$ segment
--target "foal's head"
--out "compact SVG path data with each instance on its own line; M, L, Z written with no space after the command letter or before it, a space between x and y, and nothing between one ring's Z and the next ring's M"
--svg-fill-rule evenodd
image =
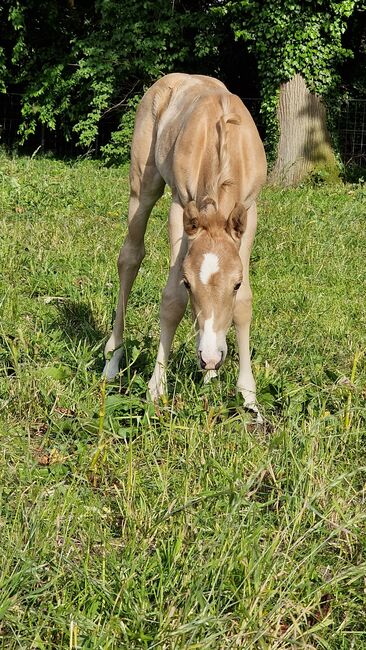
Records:
M226 335L232 321L236 294L241 284L243 276L243 268L239 253L240 241L246 225L246 209L240 204L236 204L227 219L216 209L214 201L207 199L200 211L193 200L185 207L183 215L185 231L188 237L188 251L183 264L183 281L190 295L191 304L197 327L197 352L201 368L208 370L219 368L225 359L227 351Z

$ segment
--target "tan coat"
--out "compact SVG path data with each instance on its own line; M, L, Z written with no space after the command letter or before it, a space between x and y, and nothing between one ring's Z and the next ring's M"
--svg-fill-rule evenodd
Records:
M175 330L184 313L189 295L192 307L197 335L197 353L200 366L206 371L206 380L214 375L226 356L226 335L232 320L236 327L240 361L238 387L244 398L244 403L257 414L257 422L261 420L255 397L255 384L250 365L249 330L251 315L251 293L249 283L249 258L256 227L256 198L266 178L266 161L263 146L251 115L238 97L230 93L220 81L205 76L174 73L159 79L145 94L138 109L131 151L129 225L128 234L119 256L120 291L114 328L106 347L106 353L114 352L105 369L106 378L111 379L117 374L122 354L122 336L128 296L144 255L144 234L151 209L163 192L165 183L172 189L172 202L168 222L171 252L169 279L163 293L160 313L161 337L154 373L149 383L150 396L155 400L166 391L166 366Z

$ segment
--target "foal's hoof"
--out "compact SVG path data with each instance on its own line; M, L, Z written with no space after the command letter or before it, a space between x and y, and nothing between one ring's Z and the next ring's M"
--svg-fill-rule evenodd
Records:
M102 377L106 379L107 382L113 381L119 373L122 356L122 350L117 350L113 352L113 353L110 359L107 359L103 370Z
M153 403L154 404L158 403L160 396L159 392L154 388L152 388L149 386L148 385L147 396L146 394L147 398L148 401Z
M147 396L148 401L155 403L162 401L163 403L167 401L167 396L163 386L159 384L157 384L154 380L150 380L148 385Z
M257 407L249 406L245 406L245 410L251 417L251 421L247 423L247 427L248 431L252 432L254 431L264 433L271 433L273 430L273 425L267 420L262 416Z

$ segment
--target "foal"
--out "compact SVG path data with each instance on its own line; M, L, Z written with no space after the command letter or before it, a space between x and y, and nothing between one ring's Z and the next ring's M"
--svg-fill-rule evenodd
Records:
M107 380L113 379L118 372L121 358L125 311L129 294L145 253L144 236L150 212L168 184L172 192L172 202L169 214L170 268L167 284L163 292L160 313L161 334L155 368L149 384L150 395L154 400L166 392L166 367L175 331L184 314L189 296L197 331L197 350L199 366L206 372L206 379L215 376L227 353L226 334L233 320L236 328L240 362L237 387L244 397L244 405L255 412L257 422L263 422L256 404L256 389L250 363L249 332L252 309L252 297L249 282L249 259L256 228L256 198L266 178L266 161L263 146L255 125L248 111L238 97L230 93L220 81L206 76L172 73L158 80L145 94L137 112L131 152L130 191L128 214L128 233L119 255L118 264L120 287L117 310L112 334L106 345L105 353L114 352L103 370Z

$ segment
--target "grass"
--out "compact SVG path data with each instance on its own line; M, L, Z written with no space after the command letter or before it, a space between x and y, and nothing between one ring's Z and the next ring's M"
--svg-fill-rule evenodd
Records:
M363 185L305 186L290 190L266 188L260 202L260 220L251 269L255 306L252 333L253 363L260 401L274 428L270 434L251 430L234 394L237 354L230 334L231 353L215 384L204 386L196 368L192 326L187 316L179 328L169 369L170 399L155 412L144 400L157 349L159 297L168 266L166 221L169 199L166 193L152 214L147 237L147 254L130 299L126 335L126 369L117 383L104 387L100 380L103 346L110 328L117 290L116 255L126 227L127 169L107 169L89 161L72 164L46 159L0 157L0 303L1 510L0 527L0 647L30 649L203 649L366 648L365 581L366 512L365 403L365 224L366 192Z

